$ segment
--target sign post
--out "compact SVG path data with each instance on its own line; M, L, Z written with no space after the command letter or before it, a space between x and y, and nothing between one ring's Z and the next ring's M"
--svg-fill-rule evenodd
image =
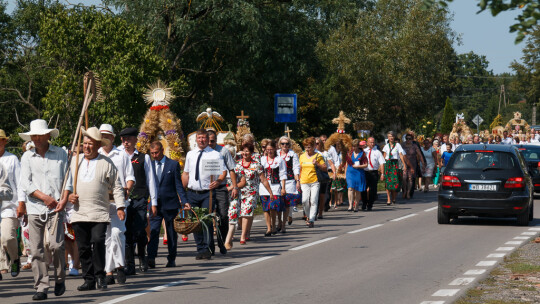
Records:
M281 122L285 123L285 130L288 131L287 123L292 122L297 122L297 94L274 94L275 122Z
M479 128L480 124L484 121L479 115L476 115L473 119L472 121L477 125L477 134L479 134Z
M223 171L223 169L221 165L220 159L203 159L201 160L202 164L202 174L206 175L210 175L210 183L214 182L214 176L216 175L220 175ZM214 191L210 191L209 196L209 214L213 213L212 212L212 192Z

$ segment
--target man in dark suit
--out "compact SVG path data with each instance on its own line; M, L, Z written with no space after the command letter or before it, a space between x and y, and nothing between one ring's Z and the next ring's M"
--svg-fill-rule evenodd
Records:
M150 220L150 240L148 246L148 265L151 269L155 267L155 257L156 259L162 220L164 220L167 236L168 254L166 267L176 267L175 261L177 253L177 234L174 229L174 219L177 215L182 204L187 203L187 198L182 184L179 163L164 156L164 152L163 145L158 141L153 141L150 146L150 154L153 158L152 165L152 170L155 175L156 186L158 199L156 205L152 205L152 214Z

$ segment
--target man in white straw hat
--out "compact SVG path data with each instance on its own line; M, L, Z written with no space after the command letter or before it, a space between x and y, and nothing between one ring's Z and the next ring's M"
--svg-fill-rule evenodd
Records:
M8 176L8 182L14 194L12 199L0 202L0 215L1 219L0 228L0 270L5 270L10 269L12 277L16 277L20 271L20 261L18 253L17 228L19 227L19 222L17 214L17 208L20 200L24 205L25 196L20 186L20 163L18 158L13 154L6 151L5 148L9 139L6 135L4 130L0 130L0 163L4 168Z
M67 201L67 197L61 197L62 186L67 166L68 155L64 150L48 143L50 139L58 137L59 133L58 129L49 129L46 121L39 119L30 122L30 131L18 135L25 141L33 140L34 148L26 151L21 158L21 171L20 176L21 186L27 197L27 203L23 203L21 207L26 209L28 215L29 227L31 260L36 292L32 300L46 300L49 287L48 265L45 260L45 242L49 243L48 247L51 252L54 266L55 287L54 292L57 297L65 293L65 260L63 210ZM53 215L58 212L58 216Z
M111 218L111 224L108 226L106 236L106 262L105 266L106 276L106 282L108 285L115 284L115 280L112 272L117 269L117 279L119 284L124 284L126 280L125 269L125 246L126 242L125 233L126 229L125 220L120 220L117 214L116 205L111 201L109 213ZM135 178L133 168L130 159L124 151L113 145L115 135L113 127L109 124L102 124L99 130L103 138L107 139L109 142L101 147L98 151L101 154L110 158L118 170L118 176L124 190L125 197L127 198L132 190L135 183Z
M109 192L113 193L118 218L122 221L126 218L124 211L125 205L124 201L125 197L123 189L118 176L118 171L112 161L107 157L99 154L98 149L109 142L102 135L95 126L86 130L82 129L84 158L77 163L72 160L70 173L67 184L65 194L69 196L69 202L74 205L71 220L77 242L84 281L77 289L81 291L95 290L97 285L97 289L104 290L108 287L105 280L105 254L106 250L105 241L107 228L111 220L109 212L110 208ZM76 166L78 166L78 172L75 179Z

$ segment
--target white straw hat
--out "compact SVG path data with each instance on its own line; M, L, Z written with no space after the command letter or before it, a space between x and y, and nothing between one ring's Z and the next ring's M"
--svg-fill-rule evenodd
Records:
M58 137L59 133L58 129L49 129L46 121L41 119L35 119L37 120L33 120L30 124L30 131L25 133L19 133L19 135L24 141L28 141L31 140L30 136L33 135L43 135L48 134L50 133L52 138L54 138Z
M111 142L107 139L102 137L102 135L98 129L97 127L92 127L87 130L86 130L83 128L81 128L83 136L86 136L95 140L101 143L102 146L104 146L110 143Z
M102 124L99 129L100 133L114 135L112 136L116 136L113 129L112 125L108 124Z

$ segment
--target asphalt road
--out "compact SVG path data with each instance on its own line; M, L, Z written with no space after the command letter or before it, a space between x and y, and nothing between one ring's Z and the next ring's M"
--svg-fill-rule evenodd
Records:
M372 212L351 213L344 211L345 207L326 213L324 219L317 221L314 229L308 229L299 218L300 212L287 233L265 238L263 234L265 230L262 220L254 224L251 241L240 247L237 237L233 249L225 256L218 254L210 261L196 261L193 237L186 243L180 242L177 268L164 268L166 249L161 244L156 268L147 273L129 277L126 286L113 285L106 291L77 292L75 287L82 283L81 277L68 277L66 294L56 298L50 289L48 302L61 303L221 303L418 303L451 303L484 276L504 257L540 231L540 220L535 219L528 228L516 226L514 219L490 219L464 218L451 225L438 225L436 221L436 193L418 193L407 203L389 207L383 204L376 204ZM31 302L33 279L30 271L24 271L16 278L11 278L8 273L0 283L1 304ZM539 218L540 206L536 206L535 218Z

